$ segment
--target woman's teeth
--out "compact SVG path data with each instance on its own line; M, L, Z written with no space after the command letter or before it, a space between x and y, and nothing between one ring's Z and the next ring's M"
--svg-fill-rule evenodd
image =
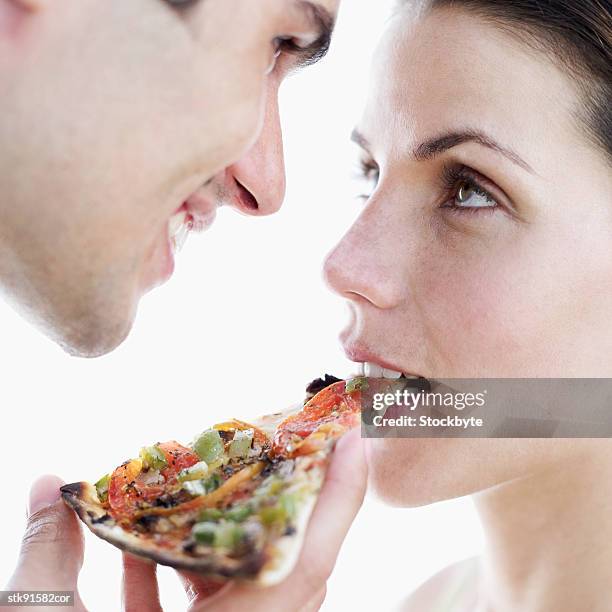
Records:
M360 369L360 374L367 377L375 378L398 379L402 376L406 378L420 378L412 374L408 374L382 367L374 363L368 362L359 363Z
M191 216L187 211L181 210L170 218L168 222L168 236L174 252L180 251L186 241L193 224Z

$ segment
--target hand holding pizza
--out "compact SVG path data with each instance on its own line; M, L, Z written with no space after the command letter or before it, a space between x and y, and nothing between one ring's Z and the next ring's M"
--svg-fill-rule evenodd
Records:
M31 489L28 507L28 521L22 544L17 568L5 589L10 590L75 591L75 606L68 608L53 607L53 610L69 609L73 612L86 611L77 592L77 580L83 561L83 537L79 521L61 500L59 487L64 484L62 480L54 476L43 476L34 483ZM31 608L11 608L15 610L31 610Z
M249 609L253 612L260 610L318 610L325 596L326 582L334 566L338 552L346 534L362 503L366 485L367 475L359 431L353 431L338 442L319 500L311 518L298 564L288 578L281 583L268 589L234 581L223 587L217 583L186 573L182 577L190 597L193 612L204 609L217 611ZM30 496L28 511L28 522L17 567L6 589L15 590L60 590L75 591L76 597L75 606L69 609L75 612L87 610L78 596L77 583L83 560L83 538L78 518L60 499L59 488L63 483L58 477L44 476L34 483ZM127 612L160 612L160 607L154 564L126 554L124 558L124 605Z
M325 597L327 580L332 571L343 540L363 501L367 478L367 470L359 431L355 430L341 439L337 446L318 501L310 520L300 558L293 572L280 584L267 588L239 582L231 582L225 586L192 574L183 574L183 580L191 601L191 612L208 611L222 612L248 609L252 612L263 610L309 611L319 609ZM124 554L124 604L126 612L161 612L155 573L155 564L130 555Z

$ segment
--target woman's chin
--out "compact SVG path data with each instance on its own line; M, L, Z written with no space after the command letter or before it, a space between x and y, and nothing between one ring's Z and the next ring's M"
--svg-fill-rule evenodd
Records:
M499 450L514 445L512 440L440 438L390 438L386 439L367 439L365 444L369 473L369 486L371 491L386 504L398 507L418 507L471 494L489 488L507 480L510 475L503 468L496 469L496 461L490 459L497 454L506 455Z

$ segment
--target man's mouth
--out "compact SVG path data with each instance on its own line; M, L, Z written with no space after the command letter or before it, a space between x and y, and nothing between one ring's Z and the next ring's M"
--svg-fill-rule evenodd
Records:
M180 251L184 245L190 232L193 228L194 224L193 216L189 212L185 204L169 219L167 226L168 237L173 253L176 253Z
M214 221L218 205L213 199L209 198L201 190L191 195L169 219L167 225L167 231L168 237L173 253L179 252L184 245L189 235L193 231L205 231Z

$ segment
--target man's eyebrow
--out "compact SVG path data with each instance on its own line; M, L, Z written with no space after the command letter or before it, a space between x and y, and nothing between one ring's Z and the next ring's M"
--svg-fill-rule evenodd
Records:
M532 167L514 151L500 144L482 131L470 129L452 132L449 132L427 140L415 147L413 154L414 158L418 161L422 161L431 159L458 145L469 142L474 142L502 154L512 162L530 173L534 173Z
M310 23L316 32L317 36L316 40L307 46L303 47L296 45L291 46L289 52L297 59L295 68L299 68L317 63L320 60L326 55L329 49L332 35L335 24L335 16L320 4L307 0L296 0L296 5L301 11L305 12Z

